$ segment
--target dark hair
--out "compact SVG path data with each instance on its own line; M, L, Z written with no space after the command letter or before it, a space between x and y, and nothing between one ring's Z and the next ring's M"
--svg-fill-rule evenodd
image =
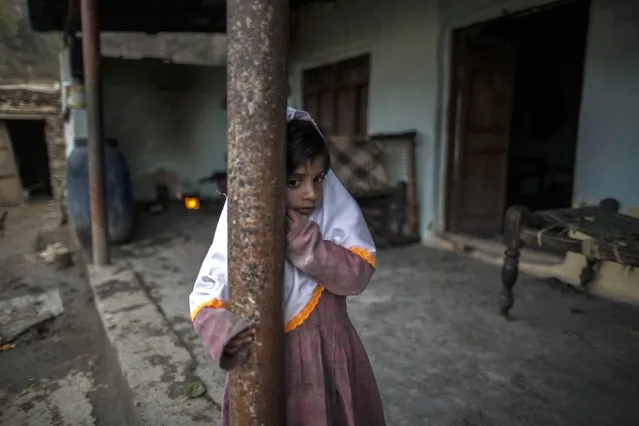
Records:
M287 123L287 146L286 150L287 162L287 174L290 175L298 168L313 160L319 156L323 156L325 160L325 172L330 168L330 155L327 144L317 127L312 122L298 119L293 119Z

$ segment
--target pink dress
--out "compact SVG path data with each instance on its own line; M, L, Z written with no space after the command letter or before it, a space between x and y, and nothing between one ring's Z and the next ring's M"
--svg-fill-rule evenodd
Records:
M365 289L374 271L373 267L363 258L332 242L323 240L318 225L309 220L304 226L288 235L287 257L295 266L322 283L325 289L315 310L303 324L285 335L285 390L286 426L385 426L382 402L370 363L362 343L348 316L345 296L358 294ZM209 354L227 371L242 361L243 354L228 357L222 352L229 340L248 326L248 321L224 309L204 308L195 319L195 328ZM222 411L222 426L229 426L228 393L225 389Z

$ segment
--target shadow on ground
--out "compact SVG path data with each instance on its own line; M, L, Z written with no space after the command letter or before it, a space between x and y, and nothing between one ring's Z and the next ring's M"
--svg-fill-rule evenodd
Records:
M569 292L561 292L543 281L524 275L519 279L513 321L507 321L497 315L500 270L462 255L416 246L386 250L379 253L378 269L368 291L350 300L350 313L369 352L383 396L389 425L616 425L639 425L639 389L635 385L639 376L639 309ZM206 383L212 397L219 402L224 377L202 349L189 321L188 296L202 259L210 243L216 222L215 214L191 213L175 210L160 216L143 218L144 226L136 242L123 247L123 252L150 295L197 361L197 373Z

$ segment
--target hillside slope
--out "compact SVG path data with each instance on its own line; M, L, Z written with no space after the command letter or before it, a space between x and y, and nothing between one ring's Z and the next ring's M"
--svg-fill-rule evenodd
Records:
M35 81L57 79L59 74L58 52L62 46L62 41L59 35L40 34L31 31L25 0L0 0L0 81L4 82L11 81Z
M33 32L30 27L26 0L0 0L0 82L50 80L59 78L58 54L63 45L61 34L39 33ZM153 36L134 33L102 33L102 53L106 56L136 59L145 57L166 59L178 63L209 65L223 65L226 59L226 36L222 34L181 34L165 33Z

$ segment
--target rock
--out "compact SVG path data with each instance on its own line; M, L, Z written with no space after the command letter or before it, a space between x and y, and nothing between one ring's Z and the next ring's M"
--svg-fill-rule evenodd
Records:
M206 388L202 381L198 380L194 380L188 384L187 392L187 396L192 399L197 398L203 396L206 392Z
M11 342L24 333L33 328L62 314L64 310L63 304L59 290L55 289L44 293L33 295L26 295L4 300L0 300L0 344Z
M62 270L70 267L73 263L72 252L65 246L61 243L57 242L49 245L47 247L44 251L41 252L40 256L43 261L48 264L54 265L58 270Z

